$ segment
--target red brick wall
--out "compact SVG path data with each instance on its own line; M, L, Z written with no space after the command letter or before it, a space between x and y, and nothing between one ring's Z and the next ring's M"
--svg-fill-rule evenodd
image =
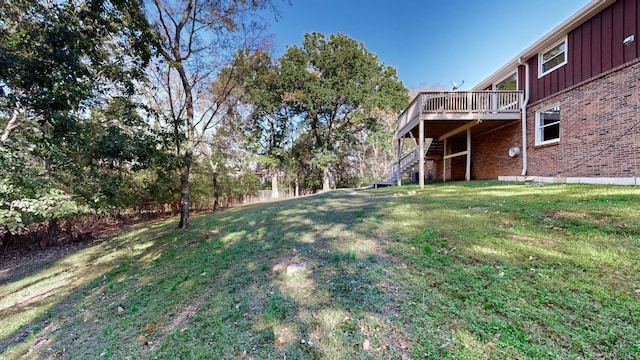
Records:
M450 180L465 180L466 164L466 156L453 157L455 158L447 159L450 161L447 165L450 170L449 175L450 173Z
M496 179L499 175L510 176L520 175L522 170L522 155L512 158L509 157L508 152L509 148L514 147L522 148L522 131L521 122L516 122L513 124L499 129L478 137L472 137L472 156L471 173L472 179Z
M528 175L535 176L580 177L640 177L640 60L636 60L581 83L553 96L529 104L527 111ZM512 176L520 175L522 168L522 155L511 159L508 155L508 149L513 146L521 147L521 123L514 124L481 136L472 138L472 179L494 179L501 175ZM551 145L535 146L535 111L545 109L556 104L561 104L560 142Z
M527 116L528 156L528 175L539 176L583 177L625 177L640 176L640 62L635 60L626 65L612 70L596 78L577 85L565 91L532 104L528 107ZM535 111L544 109L555 104L560 104L560 143L544 146L535 146Z
M434 179L438 179L441 180L443 179L442 174L443 176L443 160L441 159L439 160L434 161L433 169L434 173Z

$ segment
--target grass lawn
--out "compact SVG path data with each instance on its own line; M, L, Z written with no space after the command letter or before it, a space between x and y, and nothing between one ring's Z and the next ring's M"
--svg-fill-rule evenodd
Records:
M640 359L640 188L575 185L548 185L472 182L428 185L422 190L414 186L364 190L341 190L304 198L258 204L193 216L190 229L175 231L176 219L146 223L65 257L18 269L0 269L0 358L131 359L412 359L435 358L474 359Z

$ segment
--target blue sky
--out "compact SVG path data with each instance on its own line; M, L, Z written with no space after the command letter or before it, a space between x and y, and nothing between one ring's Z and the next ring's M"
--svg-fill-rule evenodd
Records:
M274 45L274 55L279 56L285 51L287 45L300 45L305 33L316 31L326 34L342 33L364 43L368 50L377 54L384 63L397 69L399 77L408 88L441 85L450 90L450 81L466 81L460 89L468 89L492 73L588 3L589 0L351 0L292 0L291 6L284 2L279 5L280 18L276 21L270 16Z

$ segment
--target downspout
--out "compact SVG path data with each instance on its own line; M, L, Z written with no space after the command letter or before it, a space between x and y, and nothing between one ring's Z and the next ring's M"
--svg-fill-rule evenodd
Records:
M522 139L523 139L522 153L523 165L521 176L526 176L527 172L527 137L526 114L527 110L526 110L529 100L530 77L529 70L529 66L528 62L523 62L522 58L518 58L518 63L525 66L525 97L521 106Z

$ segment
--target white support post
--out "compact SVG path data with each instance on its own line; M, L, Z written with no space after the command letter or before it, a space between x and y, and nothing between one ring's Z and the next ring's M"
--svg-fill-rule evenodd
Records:
M443 182L446 182L446 164L447 158L446 160L447 142L447 138L444 138L443 141Z
M422 190L424 188L425 168L424 158L425 142L424 129L425 123L424 125L424 120L420 119L419 130L419 185Z
M471 165L471 128L467 128L467 144L466 165L466 170L465 177L466 181L470 181Z
M467 155L467 150L455 153L454 153L447 155L444 156L444 159L449 159L461 156L463 156Z
M495 113L497 111L498 107L498 95L495 91L498 90L495 85L493 85L492 90L495 90L492 93L492 102L490 106L491 112L491 113Z
M445 134L439 137L439 140L443 140L447 138L451 137L457 134L461 133L467 129L468 129L481 123L482 122L479 118L478 120L470 122L464 125Z
M400 166L401 156L401 144L402 138L398 138L397 149L397 165L396 170L397 186L401 186L401 170Z

